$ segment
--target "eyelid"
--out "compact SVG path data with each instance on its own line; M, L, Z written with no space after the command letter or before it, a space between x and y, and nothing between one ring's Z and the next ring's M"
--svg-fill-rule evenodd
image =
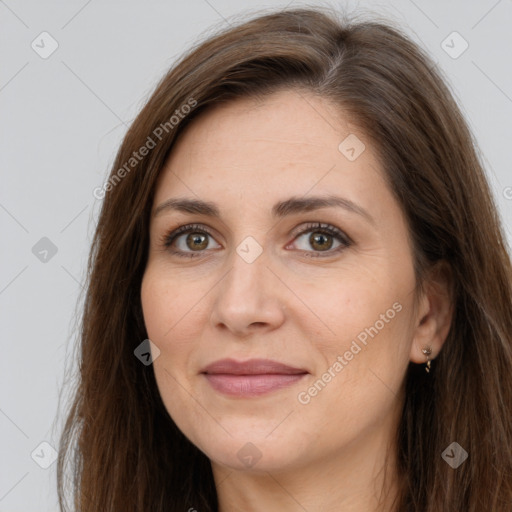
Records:
M351 238L343 231L332 224L315 221L312 221L302 224L292 231L291 235L294 240L299 236L311 231L317 230L321 232L325 231L329 234L336 237L336 236L342 239L348 244L352 244L353 242Z

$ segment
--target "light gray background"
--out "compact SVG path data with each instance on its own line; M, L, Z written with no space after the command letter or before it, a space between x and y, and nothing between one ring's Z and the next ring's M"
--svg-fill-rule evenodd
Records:
M0 272L1 346L0 427L0 512L57 511L55 463L44 469L38 464L51 462L49 446L39 444L45 441L56 449L64 415L57 416L59 391L62 387L65 368L73 364L75 308L83 282L87 254L101 203L91 193L105 181L118 147L127 128L161 76L187 47L212 28L227 26L232 15L267 7L304 6L302 2L263 2L246 0L130 1L73 0L64 2L0 0L0 42L1 168L0 217L3 239ZM448 77L449 83L476 137L511 244L512 182L510 159L512 100L511 52L512 48L512 0L444 0L428 1L396 0L388 2L343 2L351 10L358 5L368 14L373 11L399 21L414 40L429 52ZM443 41L455 30L470 44L467 50L455 60L442 48ZM45 60L30 46L46 30L58 43L58 49ZM40 261L31 250L42 237L50 238L58 252L46 262Z

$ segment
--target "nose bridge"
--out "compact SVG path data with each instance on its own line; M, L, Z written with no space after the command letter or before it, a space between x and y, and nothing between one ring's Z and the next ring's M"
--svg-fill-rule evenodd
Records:
M233 331L242 332L253 323L276 324L282 321L282 311L280 302L277 295L277 283L273 283L276 279L272 272L266 267L270 264L267 252L253 237L246 237L234 248L228 259L228 271L219 284L213 307L212 320L217 326L220 322Z
M222 293L224 297L230 297L236 300L243 300L246 304L250 301L258 301L260 295L265 294L265 284L269 277L270 272L267 266L269 262L266 251L264 251L263 247L253 236L247 236L233 250L228 262L230 269L224 281Z

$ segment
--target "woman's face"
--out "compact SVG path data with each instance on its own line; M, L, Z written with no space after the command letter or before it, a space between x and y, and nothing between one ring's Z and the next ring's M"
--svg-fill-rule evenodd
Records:
M149 339L159 348L152 366L164 405L180 430L215 463L237 469L269 470L304 467L316 461L381 447L394 432L402 404L401 385L411 355L416 319L412 308L415 283L411 248L405 218L386 183L370 141L330 103L311 94L289 90L276 93L262 101L240 99L203 114L182 134L161 174L156 191L150 226L150 252L140 294ZM220 364L205 374L205 367L225 358L237 362L269 358L275 365L253 364L246 367ZM164 244L168 234L189 223L191 228Z

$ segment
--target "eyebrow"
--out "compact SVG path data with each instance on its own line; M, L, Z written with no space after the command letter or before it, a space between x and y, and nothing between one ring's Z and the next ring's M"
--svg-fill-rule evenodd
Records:
M375 222L372 216L363 208L349 199L336 196L328 195L329 196L293 197L277 203L272 208L271 212L273 218L283 218L287 216L299 213L308 212L324 208L337 207L362 216L368 222L373 225ZM220 209L215 203L191 198L172 198L165 201L155 208L152 216L155 217L166 211L177 211L192 214L197 214L221 219Z

